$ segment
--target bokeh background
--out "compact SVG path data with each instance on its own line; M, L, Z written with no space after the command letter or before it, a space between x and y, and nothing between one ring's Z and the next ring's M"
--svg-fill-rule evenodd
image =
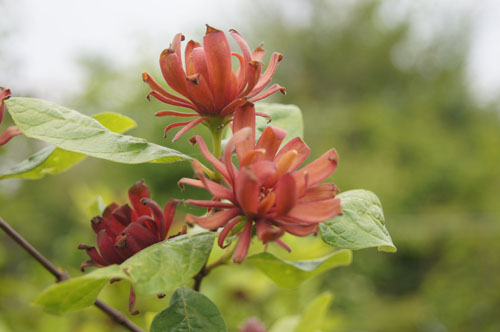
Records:
M383 203L388 228L399 251L395 254L380 253L375 250L355 251L353 265L326 272L292 291L280 289L249 264L220 267L205 279L202 290L220 307L231 331L236 331L247 318L255 315L269 327L282 317L300 314L313 297L327 290L335 295L323 331L500 331L500 205L497 200L500 186L499 52L500 7L496 1L260 1L236 2L215 0L175 2L145 1L134 3L86 1L0 1L0 85L12 88L15 96L30 96L54 101L89 115L104 111L122 112L139 122L131 134L196 155L200 154L183 139L174 145L161 134L168 120L153 117L154 112L165 109L165 105L144 100L148 90L139 77L143 70L161 78L157 60L176 32L183 32L188 39L202 40L205 22L222 29L237 28L254 48L263 40L267 52L278 51L285 55L273 80L287 88L287 96L276 96L271 101L298 105L303 110L306 142L312 147L314 158L333 146L340 153L340 166L331 178L343 190L363 188L376 192ZM52 260L76 277L85 254L75 249L79 243L93 243L89 207L99 194L106 202L126 202L126 190L138 179L145 179L157 201L204 194L193 189L182 194L174 182L193 173L188 163L130 166L90 158L64 174L33 181L7 180L0 182L0 215ZM0 331L122 331L94 307L61 317L48 315L29 304L54 279L6 236L0 232ZM19 137L0 149L0 170L15 164L43 146L40 142ZM138 298L137 306L143 313L131 319L145 328L155 313L168 305L168 299ZM292 242L294 251L286 259L316 258L326 252L315 238ZM100 297L125 312L129 287L123 282L108 286ZM179 223L188 208L181 208Z

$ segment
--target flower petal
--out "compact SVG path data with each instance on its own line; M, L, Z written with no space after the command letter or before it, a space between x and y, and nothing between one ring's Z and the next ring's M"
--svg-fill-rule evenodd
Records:
M177 92L184 96L189 97L186 89L186 75L183 69L182 65L182 61L179 54L177 54L176 50L172 48L168 48L163 51L160 56L160 65L163 76L170 87Z
M267 126L263 132L256 145L256 148L261 149L265 149L266 151L265 155L262 158L269 161L274 160L275 155L279 148L279 147L286 136L287 132L277 127Z
M265 244L266 244L271 241L275 241L276 240L282 236L284 232L285 231L278 227L274 227L263 220L259 220L257 221L256 222L256 229L257 237Z
M283 58L284 57L280 54L276 52L272 54L271 59L263 75L260 76L259 80L253 89L248 95L249 99L250 98L257 95L258 94L268 85L272 78L276 69L278 62L280 62Z
M0 146L2 146L9 142L13 137L17 136L22 134L21 130L16 126L9 126L5 131L0 134Z
M149 188L145 184L143 180L137 182L129 189L128 193L129 199L132 205L138 216L138 217L146 215L149 216L152 214L148 207L141 203L141 199L146 198L150 198L150 193Z
M303 196L306 191L308 187L311 187L329 177L335 170L338 164L338 157L337 153L335 149L331 149L324 154L320 157L311 163L294 173L295 179L296 179L299 196Z
M247 255L249 248L251 240L252 230L252 222L248 220L245 224L244 228L240 234L239 235L239 239L234 252L233 257L233 262L238 264L244 261Z
M228 171L223 163L212 154L209 150L205 142L201 136L196 136L191 139L191 142L195 142L198 146L201 152L207 161L211 163L214 167L226 180L230 182L231 181L229 177Z
M162 211L158 204L154 201L148 198L145 198L141 199L142 204L146 205L151 211L153 215L153 217L158 226L162 240L166 237L166 230L167 232L164 216Z
M186 215L186 221L189 223L196 223L202 227L207 229L214 230L225 225L229 221L241 213L239 208L231 208L233 209L224 210L216 212L208 216L204 217L198 217L190 214Z
M258 211L260 187L258 179L253 173L250 167L243 167L240 171L236 180L235 188L236 190L236 198L240 206L243 210L247 216L252 216L256 215Z
M206 80L201 74L197 73L186 78L186 87L191 99L195 104L200 111L201 114L208 115L218 115L214 113L215 108L212 93Z
M192 164L194 170L196 174L200 179L203 184L203 187L209 191L215 198L220 199L227 199L234 202L234 196L232 191L222 185L210 180L206 178L201 167L201 165L198 160L194 160Z
M229 203L212 200L195 200L189 199L185 201L186 204L190 204L201 207L212 208L222 208L226 209L228 208L232 208L235 206L231 203Z
M185 61L186 73L188 76L196 73L196 70L194 65L194 61L192 55L194 49L201 46L200 44L192 40L190 40L187 44L185 50Z
M286 89L277 84L273 84L271 87L262 93L249 99L250 102L255 102L263 99L279 91L283 94L286 94Z
M324 200L334 198L339 191L338 187L332 183L321 183L309 188L308 189L304 196L300 198L300 203L314 201Z
M222 109L229 101L230 88L232 69L232 57L229 43L224 32L213 28L207 25L207 30L203 40L206 61L212 87L212 92L214 96L214 100L216 109Z
M306 202L297 204L291 209L287 215L287 217L296 220L307 223L317 223L325 221L342 214L341 204L339 198L334 198L332 199L324 200L320 201Z
M164 116L185 117L196 117L200 115L196 113L188 113L172 111L162 111L155 113L155 116L161 117Z
M97 235L97 245L99 249L100 253L103 258L108 264L119 264L123 262L128 257L120 255L116 249L114 245L114 240L105 230L101 230Z
M302 236L300 237L306 236L312 233L314 233L318 231L318 224L313 224L305 226L301 225L288 224L284 225L280 225L281 228L288 233L289 233L296 236Z
M297 198L295 178L290 174L286 174L281 176L276 185L276 191L275 189L276 197L276 215L279 216L285 215L295 206Z
M238 217L236 218L226 225L220 233L218 237L218 243L219 247L224 249L225 248L231 244L231 243L226 244L228 245L224 245L225 240L227 236L234 227L236 225L241 221L241 218Z
M165 206L163 211L166 231L165 232L165 237L161 239L164 240L165 238L168 234L170 228L173 222L177 207L179 203L179 201L174 199L171 199Z
M296 137L283 146L280 150L276 156L275 161L279 164L282 158L284 158L287 153L294 150L297 152L297 155L293 162L289 167L288 171L291 172L295 171L308 157L310 153L310 149L304 141L300 137Z
M158 237L152 232L141 224L136 222L130 224L123 230L122 234L127 234L135 240L138 245L142 248L147 247L157 242L158 242Z
M151 90L155 91L165 97L174 101L185 104L191 104L191 102L185 99L173 94L169 92L160 85L152 76L145 72L142 73L142 78L145 83L151 88Z
M254 149L255 143L255 106L251 103L247 103L235 111L233 121L233 128L232 126L233 134L246 127L250 127L251 129L249 138L236 145L236 152L238 156L238 160L241 162L244 156L250 151Z
M233 148L239 147L238 149L243 156L249 151L245 150L250 147L250 149L254 147L249 144L254 134L250 127L245 127L235 132L227 144L224 153L224 159L225 165L229 175L230 179L234 180L236 176L235 168L232 162L232 154Z
M172 140L172 142L174 142L181 137L184 133L193 128L204 121L206 121L209 119L205 117L201 117L201 118L188 122L181 130L179 130Z
M112 211L112 213L116 220L120 222L122 225L126 226L133 222L137 219L137 214L132 210L128 204L126 204Z

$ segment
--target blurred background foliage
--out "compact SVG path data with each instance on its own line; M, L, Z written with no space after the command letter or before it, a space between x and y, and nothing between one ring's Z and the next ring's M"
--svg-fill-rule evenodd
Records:
M500 250L499 202L500 126L497 102L479 104L471 94L465 76L466 52L470 44L467 17L463 17L435 33L425 44L412 40L412 24L409 18L388 24L380 13L384 2L363 0L346 7L335 2L314 0L307 20L290 24L278 7L262 2L245 9L247 18L239 29L253 47L264 39L269 53L276 50L286 55L273 80L287 87L288 94L272 101L297 104L304 113L305 138L317 157L333 145L340 154L340 165L332 177L342 190L364 188L376 192L383 203L388 227L399 250L396 254L377 253L375 249L355 252L352 266L329 271L307 282L294 291L280 289L249 264L220 267L205 279L202 289L221 309L231 331L235 331L248 317L257 316L269 327L281 317L300 314L315 295L331 290L335 296L323 328L327 331L500 331L500 262L497 257ZM7 180L0 183L0 215L52 260L76 276L80 274L78 267L86 256L75 248L80 243L94 243L88 208L99 194L109 203L114 200L124 204L127 190L136 180L145 179L157 201L163 203L171 197L203 196L203 192L188 188L184 194L174 185L180 177L193 175L189 163L131 166L90 159L66 173L36 181ZM139 122L131 134L199 156L198 149L190 146L186 138L173 145L170 141L172 134L163 140L162 131L168 120L154 117L154 112L165 109L165 105L144 100L149 89L140 80L140 72L148 71L160 80L157 55L144 54L145 61L132 68L118 68L110 61L90 54L79 59L87 73L80 95L68 97L65 105L89 114L105 111L122 112ZM29 304L41 290L53 282L52 277L0 232L0 331L122 331L94 308L61 317L45 314ZM0 150L1 165L5 168L42 147L39 142L17 138ZM291 255L271 249L287 259L314 258L326 253L317 238L297 240L289 239L294 250ZM132 318L145 327L155 312L167 306L167 299L139 298L137 306L143 314ZM125 312L128 293L124 282L107 286L101 297ZM16 95L31 96L30 91L15 91ZM183 207L178 222L189 208ZM197 133L207 135L202 127Z

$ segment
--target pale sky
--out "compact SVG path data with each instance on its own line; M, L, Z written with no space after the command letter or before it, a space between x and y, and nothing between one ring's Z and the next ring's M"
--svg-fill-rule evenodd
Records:
M33 91L43 98L58 101L62 97L77 91L82 74L75 59L81 54L100 54L113 60L118 65L126 66L137 61L146 54L154 54L155 58L169 44L175 32L182 32L189 36L201 36L204 31L204 24L209 23L221 29L238 28L245 23L244 7L251 5L252 1L210 0L159 1L147 0L135 1L101 0L72 1L64 0L4 0L1 8L0 34L7 26L13 31L4 44L0 53L6 60L0 67L0 85L16 90ZM433 25L431 21L440 22L440 15L458 16L457 12L464 11L472 14L474 25L473 47L469 55L469 78L472 90L480 97L491 98L500 92L500 1L494 0L419 0L387 0L384 11L386 17L397 21L398 16L413 15L424 38L440 25ZM297 22L304 16L306 0L278 0L291 21Z

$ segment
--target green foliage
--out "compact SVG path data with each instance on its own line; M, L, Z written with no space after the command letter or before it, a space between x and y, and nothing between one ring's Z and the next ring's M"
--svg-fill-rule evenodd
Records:
M0 175L0 180L10 178L38 179L48 174L56 174L67 170L86 158L85 154L65 150L52 146L48 146L34 154L18 164L9 169ZM116 133L122 133L137 126L135 121L128 117L117 113L101 113L91 116L109 130Z
M259 137L268 125L280 128L287 131L287 135L282 144L284 144L295 137L299 137L303 138L304 134L302 113L300 108L294 105L279 104L275 103L255 103L256 111L270 115L271 119L258 116L256 119L256 136Z
M223 318L219 310L216 306L209 298L202 294L185 287L177 289L172 297L168 308L156 315L151 325L150 332L201 332L205 331L222 332L226 332L227 328Z
M247 260L264 273L278 285L285 288L293 289L297 287L303 282L325 271L341 266L345 266L350 264L352 260L352 253L348 250L338 250L324 257L310 260L305 260L290 262L279 258L270 253L265 252L248 257Z
M21 130L25 136L41 140L63 149L99 158L110 160L115 162L133 164L148 162L166 163L191 159L191 158L175 150L160 146L135 137L122 135L112 132L104 127L95 120L78 112L47 101L31 98L13 98L7 101L8 110L16 124Z
M377 247L381 251L394 252L397 250L385 226L385 222L381 204L377 196L372 192L365 190L351 190L337 195L341 200L343 215L328 221L320 224L321 237L326 243L338 248L353 249L360 249L373 247Z
M158 243L140 251L120 265L113 265L96 270L83 276L59 283L51 286L41 294L34 303L41 306L48 312L59 314L81 309L94 303L97 296L106 283L112 279L121 279L129 281L137 294L146 295L153 295L166 292L189 282L194 275L199 272L207 260L211 250L215 236L213 232L207 232L180 236Z

